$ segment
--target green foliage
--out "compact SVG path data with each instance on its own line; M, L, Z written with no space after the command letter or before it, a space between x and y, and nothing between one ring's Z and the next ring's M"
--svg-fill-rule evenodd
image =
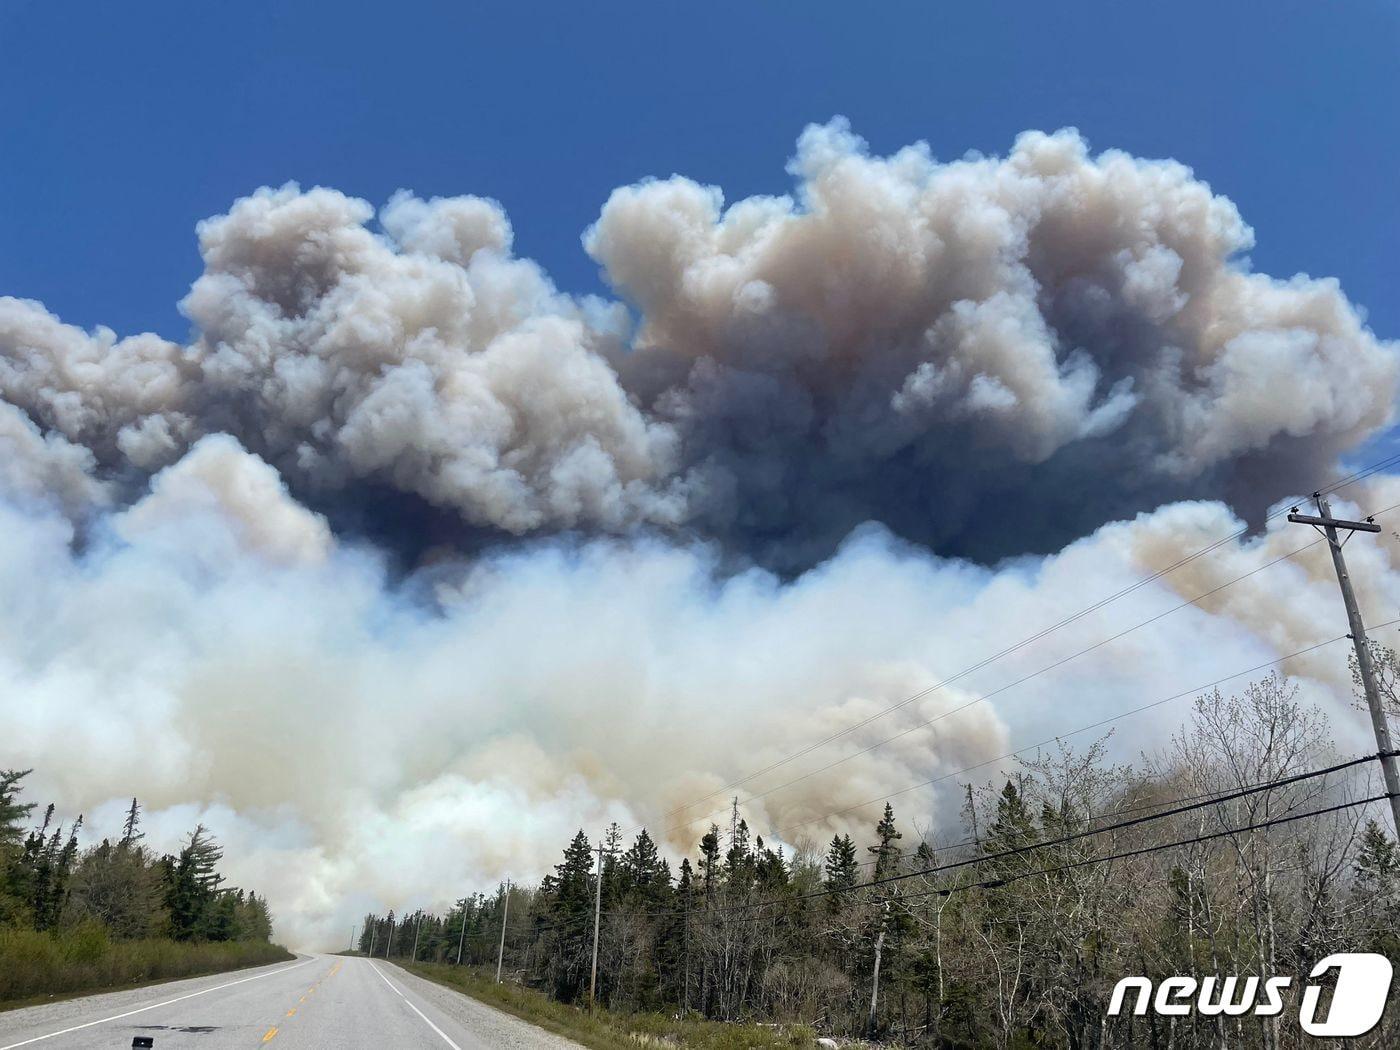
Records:
M68 930L53 932L0 928L0 1003L17 1004L36 997L72 994L277 962L293 958L285 949L267 942L179 943L162 938L112 942L99 924L85 923Z
M142 843L139 802L133 799L116 844L107 839L83 852L79 847L82 816L66 828L54 820L55 807L47 806L42 822L25 833L22 824L34 807L18 801L24 772L0 771L0 999L68 992L229 968L288 957L271 943L271 917L265 901L252 892L224 887L217 866L223 853L205 828L197 826L178 855L156 858Z
M581 830L537 889L513 889L500 986L471 972L475 965L494 975L503 919L499 895L470 897L445 920L423 916L423 961L456 961L434 945L438 927L460 935L465 967L435 970L433 976L589 1045L773 1046L806 1028L842 1039L867 1032L878 953L880 976L871 1032L883 1044L948 1048L1248 1047L1263 1050L1299 1045L1296 1000L1271 1029L1257 1018L1233 1019L1226 1030L1212 1018L1106 1017L1111 988L1124 975L1298 976L1330 952L1368 950L1400 957L1400 848L1380 824L1355 827L1355 811L1273 827L1236 830L1280 814L1300 813L1358 795L1344 776L1298 781L1291 775L1332 764L1316 714L1301 707L1288 680L1270 675L1237 697L1202 696L1191 722L1140 770L1106 763L1104 742L1027 758L1013 778L966 788L965 837L940 846L907 842L891 804L854 833L838 833L820 850L802 844L794 855L767 846L735 809L725 829L712 824L673 871L646 830L624 844L615 826L606 832L598 939L598 1015L584 1013L594 930L595 855ZM1387 1045L1400 1021L1393 1006L1379 1037L1360 1047ZM365 924L384 955L383 918L368 916ZM406 959L411 938L403 937L392 954ZM1205 800L1199 809L1175 812L1187 800Z
M633 1050L639 1046L682 1046L699 1050L799 1050L816 1046L816 1036L810 1027L802 1025L783 1026L718 1023L651 1012L614 1013L602 1010L590 1015L586 1010L550 999L539 991L513 983L496 984L491 972L449 966L420 964L409 968L416 974L459 991L540 1027L597 1050Z

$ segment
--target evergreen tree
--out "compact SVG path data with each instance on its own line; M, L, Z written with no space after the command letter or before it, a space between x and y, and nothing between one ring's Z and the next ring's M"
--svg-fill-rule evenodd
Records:
M133 796L123 827L123 834L119 846L130 848L144 838L144 833L139 831L140 817L139 819L140 809L137 799Z
M26 917L28 892L27 881L20 862L24 852L24 825L34 807L34 803L22 803L18 801L22 788L19 782L32 771L0 770L0 926L20 924Z
M834 836L829 846L824 868L824 888L829 892L825 900L828 911L835 915L845 907L846 892L856 885L859 868L856 858L856 847L848 835Z
M881 819L876 828L876 844L867 848L876 858L873 879L878 881L892 875L897 874L901 857L901 849L895 843L903 837L896 827L892 806L887 802Z
M552 949L546 957L547 974L558 998L568 1002L576 999L586 988L588 960L591 954L591 922L593 910L593 849L581 828L564 852L562 862L555 866L549 905L550 917L548 935Z
M168 909L171 935L176 940L226 939L230 928L231 915L222 909L216 911L219 884L223 881L216 868L223 855L221 849L201 823L190 835L186 845L175 858L167 858L165 900Z

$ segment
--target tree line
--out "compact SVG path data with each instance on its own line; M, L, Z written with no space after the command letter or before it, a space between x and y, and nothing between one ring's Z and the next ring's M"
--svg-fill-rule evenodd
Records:
M58 934L78 928L97 928L114 941L165 939L181 942L269 942L273 921L266 900L252 891L228 886L218 867L224 852L206 827L197 825L176 853L156 853L144 843L139 802L133 798L119 834L82 850L79 845L82 815L66 826L55 820L55 807L50 803L37 823L31 823L35 804L20 801L23 780L32 771L0 770L0 930Z
M1341 763L1329 746L1326 721L1285 678L1270 675L1233 696L1199 696L1189 719L1167 743L1132 766L1108 761L1106 741L1036 755L1004 782L964 785L960 832L954 841L933 842L899 819L890 803L862 834L842 832L825 841L776 846L752 830L736 805L726 826L712 825L675 868L646 829L625 843L616 824L603 835L600 880L597 847L580 829L539 884L503 886L462 899L448 914L366 915L357 947L374 956L495 967L503 931L505 974L565 1002L584 1003L590 991L595 896L601 894L596 997L608 1009L694 1015L718 1020L810 1023L826 1034L941 1047L1284 1047L1301 1045L1296 995L1316 960L1337 951L1376 951L1400 959L1400 849L1382 824L1386 806L1355 804L1383 792L1376 762L1359 761L1322 777L1307 774ZM1112 989L1123 976L1294 976L1289 1008L1277 1015L1107 1016ZM1360 1045L1385 1045L1400 1035L1393 1009Z

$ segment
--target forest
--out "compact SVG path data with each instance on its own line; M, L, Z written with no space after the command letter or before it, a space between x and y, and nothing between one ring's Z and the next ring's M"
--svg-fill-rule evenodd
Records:
M1025 758L1011 777L961 785L961 832L934 840L903 821L889 801L865 827L777 848L748 825L737 803L726 825L712 825L676 866L645 828L629 838L614 824L596 844L580 829L551 872L535 885L504 884L461 900L446 914L367 915L357 948L375 956L478 967L493 977L500 953L503 977L579 1005L589 1000L595 906L599 907L596 1002L608 1010L810 1026L823 1035L902 1045L953 1047L1287 1047L1301 1045L1298 993L1315 960L1337 951L1374 951L1400 959L1400 853L1392 836L1377 755L1337 755L1327 722L1288 679L1271 674L1233 695L1203 694L1173 737L1131 765L1110 761L1107 737L1077 750L1066 744ZM1107 1015L1112 989L1122 976L1294 976L1281 1014ZM1393 1045L1400 1023L1393 1008L1357 1046ZM1394 705L1394 654L1387 654L1389 700Z
M145 845L139 802L133 798L118 835L80 849L81 815L66 826L56 820L52 803L35 823L35 804L21 801L24 778L32 771L0 770L0 1001L97 989L275 961L291 957L272 942L272 918L266 900L251 890L229 886L218 868L224 852L207 828L196 825L176 854L159 854Z

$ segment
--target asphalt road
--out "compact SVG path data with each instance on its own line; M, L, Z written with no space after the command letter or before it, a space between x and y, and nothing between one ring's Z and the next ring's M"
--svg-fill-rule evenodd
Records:
M135 1036L153 1037L155 1050L263 1047L275 1050L560 1050L575 1044L379 960L331 956L300 956L295 962L167 983L137 990L109 993L0 1013L0 1050L64 1048L130 1048Z

